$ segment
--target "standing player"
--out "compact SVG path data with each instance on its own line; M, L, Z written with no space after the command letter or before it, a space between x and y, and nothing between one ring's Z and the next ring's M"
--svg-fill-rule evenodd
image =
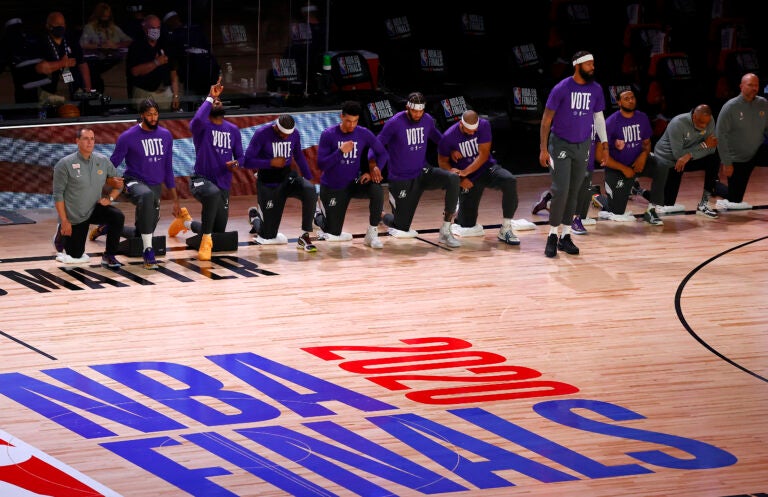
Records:
M418 232L410 229L417 205L424 190L441 189L445 190L443 221L439 234L438 242L453 248L459 247L462 243L454 237L450 229L459 196L459 176L454 172L430 166L426 160L427 140L438 144L442 136L436 126L433 117L425 113L426 99L419 91L409 94L405 110L399 112L387 121L378 136L390 155L388 174L390 203L394 213L384 215L383 221L389 228L389 235L400 238L411 238L417 236Z
M601 153L607 153L607 142L605 121L603 113L605 106L604 94L600 85L594 81L594 57L590 52L580 51L572 57L573 75L560 81L549 94L541 122L539 163L543 167L549 167L552 179L550 209L550 229L544 254L550 258L556 256L558 249L572 255L579 254L579 249L572 241L570 233L579 193L584 179L592 140L593 124L600 141ZM562 230L558 239L558 225Z
M353 100L342 103L341 124L327 128L320 136L318 148L318 165L322 173L320 180L320 201L323 213L315 216L315 222L324 232L324 238L329 241L347 241L352 239L352 235L342 229L350 198L369 198L369 226L363 243L373 248L382 248L382 243L378 236L378 227L383 206L382 171L388 160L387 152L371 131L357 124L362 110L361 104ZM368 172L361 172L361 158L370 149L373 153L376 161L368 161Z

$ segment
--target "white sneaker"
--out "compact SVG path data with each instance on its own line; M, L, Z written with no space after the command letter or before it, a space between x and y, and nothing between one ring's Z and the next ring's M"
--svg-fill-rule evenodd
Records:
M438 243L442 243L451 248L456 248L461 246L461 242L455 238L451 232L450 227L441 227L438 239Z
M746 202L740 202L736 203L725 199L721 199L716 201L716 210L743 210L752 209L753 207L752 205Z
M598 214L599 219L604 220L610 220L616 222L633 222L637 219L633 216L630 211L622 215L616 214L606 211L601 210ZM581 224L585 224L583 219Z
M383 244L378 235L378 228L375 226L369 226L364 239L364 245L368 246L375 249L379 249L383 248Z
M518 237L514 234L513 229L501 227L498 235L498 239L510 245L520 245L520 241Z
M61 258L57 254L56 261L66 264L78 264L87 263L90 261L90 257L84 253L80 258L75 258L70 256L65 253L61 253Z
M341 232L340 235L335 235L328 233L324 233L324 240L331 242L340 242L349 241L353 239L353 234L346 232Z
M657 215L666 215L683 212L685 211L685 206L681 204L673 204L675 205L663 206L657 206L656 211Z
M388 231L389 235L398 238L414 238L418 236L418 231L411 229L408 231L403 231L389 226Z
M526 219L519 219L517 220L512 220L512 225L513 229L517 231L532 230L536 230L536 225Z
M613 214L611 220L618 222L634 222L637 220L635 216L630 212L632 211L626 211L625 213L621 215Z
M696 215L703 216L712 219L718 218L717 211L711 209L708 205L708 203L701 203L697 206Z
M587 226L592 225L596 225L597 223L596 219L587 217L589 218L583 218L581 219L582 225Z
M471 227L463 227L458 224L451 224L451 231L454 235L462 237L480 237L484 236L484 229L481 224L477 224Z
M262 245L268 245L287 244L287 238L283 233L278 233L275 238L267 239L257 235L253 240Z
M608 211L604 210L600 210L598 213L598 219L605 220L611 220L611 218L614 214Z

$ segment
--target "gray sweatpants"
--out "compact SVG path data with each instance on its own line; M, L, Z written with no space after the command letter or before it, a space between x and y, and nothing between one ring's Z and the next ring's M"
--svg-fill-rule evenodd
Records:
M579 195L585 176L591 143L591 138L579 143L571 143L558 137L554 133L550 133L548 150L553 162L549 169L551 174L552 182L550 189L552 196L550 204L550 226L555 227L562 225L570 226L574 216Z

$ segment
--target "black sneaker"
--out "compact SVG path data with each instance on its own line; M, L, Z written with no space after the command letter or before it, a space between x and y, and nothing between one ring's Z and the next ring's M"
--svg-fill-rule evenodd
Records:
M309 232L305 232L297 239L297 248L302 249L307 252L316 252L317 250L316 246L312 243Z
M558 240L557 244L557 248L562 251L566 252L567 254L574 255L579 255L579 249L572 241L570 234L568 234L563 236Z
M531 212L535 215L539 213L540 211L544 210L548 210L548 203L552 197L551 192L548 190L541 194L540 200L534 205Z
M119 268L123 265L115 257L114 255L105 252L102 257L101 265L111 268Z
M545 250L545 255L550 258L554 258L557 254L558 242L558 238L556 234L553 233L548 236L546 245Z
M317 210L315 213L314 218L314 224L319 228L322 230L324 229L326 224L324 215L321 211Z
M252 234L260 233L260 229L262 224L262 219L260 215L259 211L257 207L251 207L248 211L249 222L251 226L249 233Z
M639 181L635 180L630 190L630 195L632 196L641 195L643 190L640 185Z
M709 207L707 203L700 203L697 208L696 214L704 216L708 218L714 219L718 218L718 213L714 210Z
M658 216L654 207L649 207L644 214L644 220L650 224L656 226L660 226L664 224L662 220Z

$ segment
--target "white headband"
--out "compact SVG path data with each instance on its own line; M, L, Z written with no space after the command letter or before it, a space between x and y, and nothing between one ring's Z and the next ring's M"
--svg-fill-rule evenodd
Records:
M425 109L425 104L421 103L414 103L408 102L406 105L407 108L418 111L421 111Z
M573 61L573 66L589 61L593 61L594 59L593 55L591 54L586 54Z
M279 122L279 119L275 121L275 124L281 133L289 135L294 132L295 128L287 129L282 126Z
M466 128L470 130L474 130L478 128L479 124L479 119L477 123L471 124L467 123L462 116L461 120L461 124Z
M163 17L162 21L165 22L169 19L174 16L178 16L178 13L174 11L170 11Z

